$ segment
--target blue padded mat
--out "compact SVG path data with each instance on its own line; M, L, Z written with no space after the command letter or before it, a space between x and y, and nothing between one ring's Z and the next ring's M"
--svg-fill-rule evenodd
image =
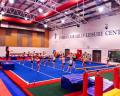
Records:
M12 95L13 96L26 96L21 90L21 89L14 84L1 70L0 73L0 77L3 81L8 89Z

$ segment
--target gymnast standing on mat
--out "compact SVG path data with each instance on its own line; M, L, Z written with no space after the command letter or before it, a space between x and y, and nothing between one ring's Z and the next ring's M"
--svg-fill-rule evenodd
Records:
M73 65L73 61L72 52L70 55L69 65L68 66L67 72L70 72L71 74Z
M9 48L10 47L6 46L6 60L10 59L9 58L10 50L9 52Z
M34 56L32 54L31 59L31 68L33 71L34 61Z
M65 61L65 57L63 53L61 57L62 63L62 69L64 72Z
M56 58L53 54L53 59L52 57L53 61L52 59L53 65L53 67L57 67L55 65Z
M73 66L75 69L76 63L75 64L76 59L76 54L73 54L72 59L73 57Z
M41 71L40 70L40 57L37 53L36 59L37 67L37 72Z
M86 70L86 66L87 56L87 52L85 52L82 57L82 63L84 70Z
M24 63L25 60L25 57L26 53L24 52L22 56L23 62L22 64L24 65L25 61Z
M91 54L89 52L87 55L87 60L89 63L90 65L91 63Z

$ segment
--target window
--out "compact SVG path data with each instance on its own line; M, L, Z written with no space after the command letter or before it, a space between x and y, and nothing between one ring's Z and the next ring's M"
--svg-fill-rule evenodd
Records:
M119 62L120 64L120 50L116 50L118 51L108 51L108 56L111 62Z

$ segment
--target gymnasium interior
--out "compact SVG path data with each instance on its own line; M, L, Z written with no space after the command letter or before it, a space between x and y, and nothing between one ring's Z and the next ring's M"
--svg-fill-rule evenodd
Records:
M0 0L0 96L120 96L120 40L120 0Z

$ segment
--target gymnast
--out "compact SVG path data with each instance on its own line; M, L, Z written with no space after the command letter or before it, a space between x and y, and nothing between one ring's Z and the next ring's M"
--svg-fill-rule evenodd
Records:
M70 55L69 65L68 66L67 72L70 72L71 74L73 65L73 61L72 52Z
M76 54L73 54L72 59L73 57L73 66L75 69L76 63L75 64L76 59Z
M23 62L23 66L24 64L26 54L25 51L22 55Z
M31 68L33 71L34 61L34 56L32 54L31 59Z
M85 71L86 69L86 64L87 58L87 54L86 51L84 55L83 53L82 60L82 64L84 68Z
M52 59L54 60L52 60L54 68L55 66L56 68L55 64L56 58L53 54L53 58Z
M37 54L36 58L37 68L37 72L41 71L40 70L40 59L41 61L39 54Z
M65 57L63 53L61 57L62 63L62 69L64 72L65 61Z

